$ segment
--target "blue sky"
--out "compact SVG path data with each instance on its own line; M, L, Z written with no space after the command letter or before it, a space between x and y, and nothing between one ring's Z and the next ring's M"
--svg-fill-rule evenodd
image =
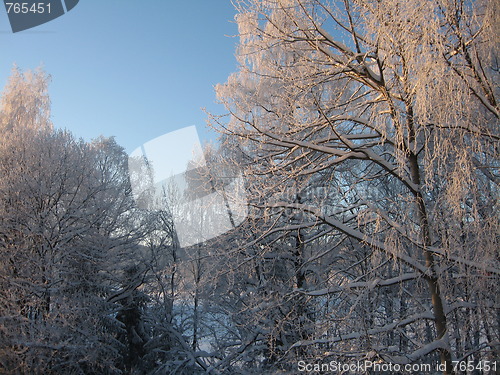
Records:
M202 139L213 139L217 136L205 127L207 115L200 109L205 106L209 111L221 114L224 108L215 104L214 85L225 80L237 68L234 56L237 28L234 22L235 9L229 0L192 0L186 1L164 0L80 0L79 4L64 16L33 29L12 34L4 8L0 8L0 86L4 86L15 62L23 71L41 66L53 77L50 88L53 121L56 127L69 129L77 136L88 140L100 135L113 136L129 152L147 141L171 131L195 124Z

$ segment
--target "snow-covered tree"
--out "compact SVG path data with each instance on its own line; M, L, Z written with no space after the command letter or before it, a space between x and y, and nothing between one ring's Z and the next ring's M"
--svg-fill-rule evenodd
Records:
M491 360L498 356L498 301L488 297L498 294L498 146L499 135L498 4L493 1L398 1L255 0L238 2L240 39L237 54L241 69L216 89L219 97L231 115L228 121L214 118L214 126L224 134L227 149L232 150L236 165L243 169L256 222L246 245L246 257L273 265L276 286L282 286L264 306L275 305L282 315L276 329L281 337L269 359L279 364L294 358L326 359L337 355L403 363L432 361L436 352L450 374L452 359ZM268 331L255 329L254 344L264 336L274 338ZM300 311L288 307L300 305L311 307ZM273 318L263 317L262 324L270 324ZM264 278L256 265L255 273Z
M0 110L0 127L2 131L0 142L0 243L2 258L0 265L0 371L4 373L119 373L119 355L122 345L117 338L125 328L116 317L121 305L109 299L120 287L124 269L134 261L137 244L143 233L133 216L125 153L113 140L101 138L90 143L77 140L68 132L53 130L48 113L47 78L42 71L23 74L16 69L3 94Z

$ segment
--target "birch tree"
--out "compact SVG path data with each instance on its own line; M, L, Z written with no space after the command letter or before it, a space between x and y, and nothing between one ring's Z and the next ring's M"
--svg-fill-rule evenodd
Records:
M315 330L282 345L276 362L292 354L322 359L354 352L359 357L399 363L430 362L436 352L450 374L453 360L486 361L498 357L498 300L487 296L498 296L498 139L499 112L498 99L498 3L491 1L383 1L258 0L238 3L239 46L236 53L241 68L215 90L231 116L227 121L215 117L212 122L237 157L236 164L244 170L255 215L260 216L257 239L247 241L247 248L256 244L260 255L273 243L281 250L295 243L290 264L295 285L277 298L296 296L311 306L323 306L315 318ZM307 266L315 263L324 277L303 282ZM363 327L355 325L363 314Z

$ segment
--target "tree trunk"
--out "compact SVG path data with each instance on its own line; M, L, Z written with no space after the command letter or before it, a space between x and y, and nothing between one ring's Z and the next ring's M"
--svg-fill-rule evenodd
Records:
M417 207L418 216L424 248L424 254L425 262L429 272L425 277L431 298L436 332L436 339L443 339L447 333L447 323L446 316L444 312L443 301L439 285L439 279L436 272L434 258L432 252L427 249L432 246L431 236L425 203L421 192L417 192L415 196ZM417 155L412 153L409 158L412 181L420 187L420 174ZM441 363L444 364L446 369L442 374L453 374L451 354L448 349L439 349Z

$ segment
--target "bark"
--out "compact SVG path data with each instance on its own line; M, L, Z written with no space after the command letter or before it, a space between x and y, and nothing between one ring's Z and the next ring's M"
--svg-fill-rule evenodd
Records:
M432 245L432 242L428 218L424 200L421 192L416 192L415 197L424 251L424 255L426 267L429 269L429 273L425 276L428 286L428 288L432 303L436 333L436 341L444 338L447 333L447 321L444 309L444 303L439 284L439 278L436 271L434 257L432 252L428 250ZM420 175L420 170L417 155L413 153L409 155L409 161L412 180L417 186L421 186ZM439 351L441 363L445 364L446 368L443 374L452 374L452 363L451 354L448 349L442 348Z

